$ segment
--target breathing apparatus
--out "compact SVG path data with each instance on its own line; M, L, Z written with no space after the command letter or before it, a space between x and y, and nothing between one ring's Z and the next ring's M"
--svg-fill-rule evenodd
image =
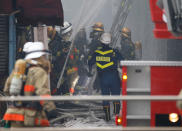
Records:
M21 95L21 94L23 83L26 79L25 73L26 69L26 61L22 59L20 59L16 61L13 73L12 76L13 74L10 86L10 91L9 89L10 95L15 96Z

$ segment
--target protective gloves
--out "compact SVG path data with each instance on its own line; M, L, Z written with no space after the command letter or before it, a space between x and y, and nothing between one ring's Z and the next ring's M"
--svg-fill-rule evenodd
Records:
M59 114L57 110L55 109L48 112L47 110L46 113L48 120L55 118L58 116L59 116Z

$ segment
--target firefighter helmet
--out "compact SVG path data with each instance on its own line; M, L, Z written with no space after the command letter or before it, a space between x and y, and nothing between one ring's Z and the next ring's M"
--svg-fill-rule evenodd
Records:
M61 34L64 35L72 31L72 24L66 21L65 23L64 21L64 27L61 28Z
M109 33L103 33L101 36L100 40L102 43L107 45L111 43L111 34Z
M136 41L135 44L135 49L141 49L142 47L142 46L140 41Z
M92 27L94 31L99 31L103 32L104 31L104 27L103 23L100 22L96 22L98 23L95 23Z
M29 42L25 43L25 44L23 48L23 50L26 54L25 59L28 60L26 59L38 58L48 53L47 51L46 53L44 46L42 42Z
M122 29L121 34L124 36L129 38L130 36L131 38L131 30L129 28L125 27L123 28Z

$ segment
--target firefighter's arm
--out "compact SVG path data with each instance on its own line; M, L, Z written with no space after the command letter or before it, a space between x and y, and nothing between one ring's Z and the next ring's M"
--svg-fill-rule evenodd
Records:
M88 61L88 74L87 72L88 77L92 77L93 76L91 72L92 72L92 67L96 62L96 53L95 53L91 56L89 56Z
M96 53L94 52L93 54L88 56L88 66L91 67L95 64L96 60Z
M51 95L50 88L49 90L48 83L48 76L46 72L42 69L42 70L37 71L34 77L35 83L35 92L37 96L48 97L52 96ZM45 111L49 112L56 109L56 108L55 104L51 101L40 101L40 103Z
M124 60L124 58L120 52L118 51L120 50L115 49L116 56L119 61Z

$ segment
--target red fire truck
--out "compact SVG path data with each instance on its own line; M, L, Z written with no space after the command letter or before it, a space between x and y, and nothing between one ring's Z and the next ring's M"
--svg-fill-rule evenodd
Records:
M153 31L156 38L165 39L182 39L181 16L181 2L180 2L177 0L150 0L151 18L155 25L155 27Z
M178 95L181 89L182 81L181 82L182 74L182 62L168 61L125 61L121 62L123 79L122 80L122 95L152 95L150 96L159 95ZM178 109L177 109L175 101L123 101L122 106L122 125L125 126L181 126L181 120Z
M182 62L170 61L125 61L121 62L123 79L122 80L122 95L178 95L181 89L182 81L181 82L182 74ZM176 106L176 101L123 101L122 106L122 125L125 126L182 126L180 115L178 110ZM173 0L150 0L151 17L153 22L155 26L153 31L155 38L160 39L182 39L181 12L181 1Z

